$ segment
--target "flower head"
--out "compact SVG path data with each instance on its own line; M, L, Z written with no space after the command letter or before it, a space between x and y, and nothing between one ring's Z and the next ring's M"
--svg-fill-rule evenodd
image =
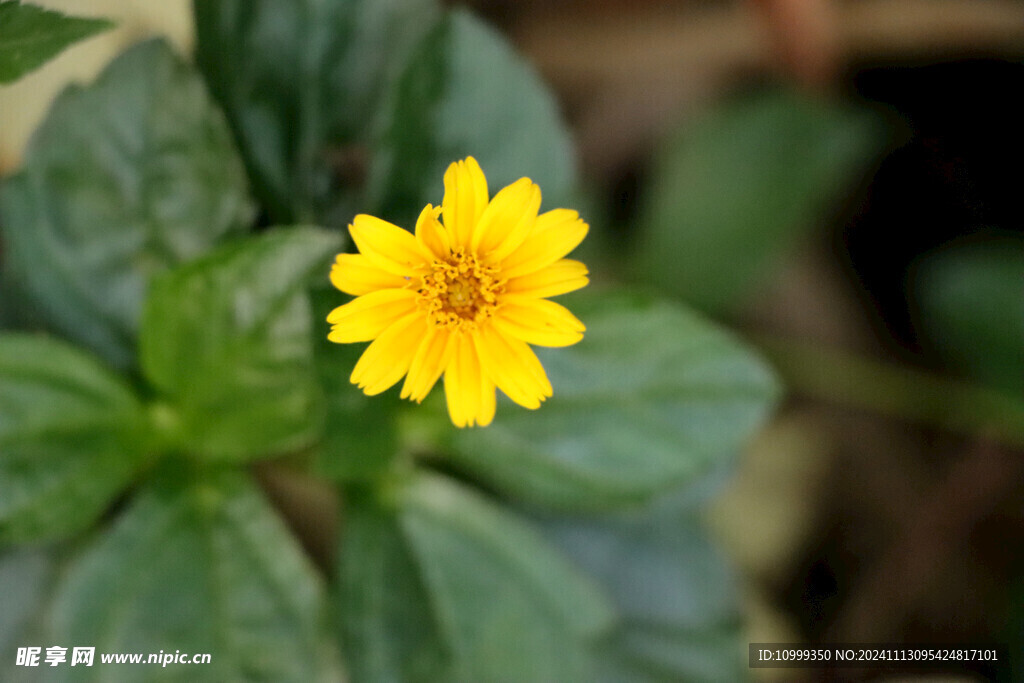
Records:
M443 375L449 415L456 426L489 425L494 416L496 387L521 406L536 410L553 389L531 345L558 347L581 341L585 326L564 307L545 298L580 289L588 283L587 269L581 262L564 258L586 235L588 227L573 210L557 209L538 215L542 192L529 178L522 178L489 198L486 178L474 158L450 164L445 175L442 207L425 206L419 217L414 234L370 215L357 215L348 229L360 254L339 254L330 274L333 285L356 298L332 311L327 319L332 325L328 340L339 343L372 341L355 366L350 379L368 395L380 394L405 377L400 396L420 403Z

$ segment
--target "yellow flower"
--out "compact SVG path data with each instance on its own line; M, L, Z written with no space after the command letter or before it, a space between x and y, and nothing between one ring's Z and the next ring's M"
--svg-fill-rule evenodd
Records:
M530 344L557 348L581 341L585 326L564 307L545 298L583 288L588 282L586 265L564 257L580 243L589 229L574 210L556 209L539 215L541 189L525 177L489 197L486 178L474 158L451 164L445 174L442 207L425 206L419 217L414 234L370 215L357 215L348 229L360 254L338 254L330 279L339 290L358 297L332 311L326 320L333 325L328 339L336 343L372 342L359 359L349 379L369 395L380 394L405 377L400 396L420 403L443 374L449 415L456 426L489 425L494 416L496 387L521 406L536 410L553 389Z

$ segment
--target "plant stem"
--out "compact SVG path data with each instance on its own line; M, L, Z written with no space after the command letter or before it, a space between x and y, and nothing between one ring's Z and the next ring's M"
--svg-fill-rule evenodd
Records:
M759 335L754 340L790 389L796 393L844 405L889 415L958 433L989 438L1012 446L1024 446L1024 400L1001 392L966 382L942 377L914 368L868 359L850 352L806 342Z

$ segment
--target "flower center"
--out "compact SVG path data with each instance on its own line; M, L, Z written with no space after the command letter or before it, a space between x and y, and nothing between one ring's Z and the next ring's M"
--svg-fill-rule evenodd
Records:
M492 316L496 307L497 295L502 294L504 281L496 278L499 269L482 265L475 256L466 253L460 248L445 260L436 260L431 265L431 272L423 277L419 293L419 304L426 310L430 324L451 329L472 329Z

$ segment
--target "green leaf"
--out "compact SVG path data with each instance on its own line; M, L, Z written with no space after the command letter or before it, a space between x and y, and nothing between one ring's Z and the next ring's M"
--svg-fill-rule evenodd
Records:
M672 683L679 681L731 682L746 679L745 643L739 621L739 606L732 572L706 534L686 491L666 496L639 510L595 517L547 519L542 526L556 544L606 589L623 618L614 632L594 650L600 664L594 682Z
M377 478L387 471L399 449L396 419L405 402L392 392L379 396L367 396L348 380L359 357L367 346L363 344L338 344L327 341L329 326L324 322L329 312L350 299L334 288L313 291L314 317L317 341L314 346L316 369L325 397L326 415L323 434L316 451L315 464L320 474L338 481L365 480Z
M953 245L927 257L916 267L912 276L911 294L920 309L919 323L926 342L956 368L989 385L1019 395L1024 395L1024 242L1014 237L978 244Z
M11 333L0 335L0 543L67 537L91 525L127 485L148 456L145 415L130 389L95 359L70 345L47 337Z
M68 567L54 599L52 643L94 645L97 652L162 652L210 653L210 664L162 668L158 666L63 668L61 680L148 681L297 681L339 680L337 674L329 675L331 663L324 632L324 596L321 581L288 531L247 477L234 471L185 473L168 467L141 493L108 533L102 536Z
M354 680L381 680L422 683L474 681L504 683L590 680L586 646L609 629L614 615L601 592L544 541L528 523L451 480L422 472L409 481L396 483L389 499L380 503L366 496L350 496L351 520L345 533L340 578L342 632Z
M638 279L666 288L704 311L719 311L736 305L747 291L758 283L805 232L880 151L889 137L872 115L787 92L772 92L723 106L683 129L669 140L654 169L652 186L642 208L637 249L631 265Z
M143 371L168 407L168 424L180 448L210 458L237 459L276 455L309 444L319 434L322 400L313 369L312 321L306 289L312 276L327 278L329 258L340 248L340 236L313 228L277 229L224 246L205 257L164 274L154 281L143 314L140 355Z
M42 550L34 549L22 549L0 553L0 583L4 596L4 608L0 613L0 652L14 653L18 646L25 646L23 635L37 617L44 602L46 590L54 573L54 564L50 555ZM10 662L0 663L0 668Z
M603 594L559 554L551 549L530 525L449 479L423 474L400 493L400 522L427 585L440 629L452 652L454 681L558 681L562 682L590 680L584 645L610 628L614 615Z
M347 190L344 165L359 164L371 126L397 66L405 62L410 50L432 24L437 11L434 0L351 0L324 2L317 0L194 0L197 38L197 60L214 93L227 112L240 143L257 192L276 222L321 220L338 191Z
M451 11L421 44L399 80L383 132L375 144L371 169L371 202L382 214L414 217L426 203L441 204L444 171L450 162L472 155L478 160L487 177L491 195L522 176L529 176L540 185L549 208L567 202L576 182L571 142L557 110L555 100L531 68L517 55L503 38L464 10Z
M764 421L779 391L772 373L751 351L725 332L678 305L643 296L603 293L572 299L568 306L588 327L583 341L569 349L537 350L554 388L554 396L535 412L509 405L500 406L494 424L484 429L461 430L454 436L452 456L458 465L515 497L559 508L598 508L638 502L681 484L734 453Z
M0 0L0 84L10 83L47 62L72 44L111 28L113 23L103 19L73 17L32 5L22 5L19 0Z
M201 78L162 42L154 41L136 45L113 62L89 88L71 87L62 93L30 143L23 169L0 188L0 222L4 229L6 265L24 285L52 326L64 335L91 348L111 363L122 367L132 365L139 315L145 290L152 275L201 254L225 235L247 228L252 215L243 167L234 151L227 126L207 96Z
M0 589L3 595L3 608L0 612L0 651L6 654L0 664L0 678L6 683L35 683L39 678L39 669L17 665L17 648L29 646L44 647L47 640L44 623L49 601L57 571L53 553L39 548L23 548L0 553ZM45 649L39 657L42 662L45 658Z
M346 664L352 681L373 681L438 683L451 679L452 652L444 637L428 591L396 512L368 495L349 488L346 497L346 509L338 569L338 607L340 634Z

